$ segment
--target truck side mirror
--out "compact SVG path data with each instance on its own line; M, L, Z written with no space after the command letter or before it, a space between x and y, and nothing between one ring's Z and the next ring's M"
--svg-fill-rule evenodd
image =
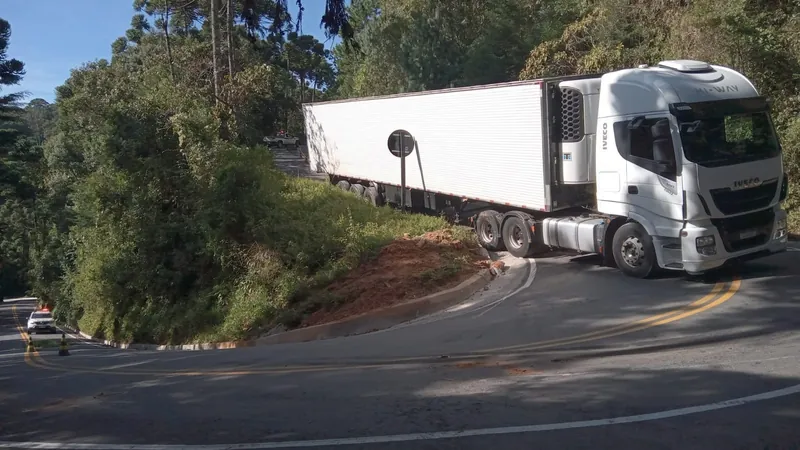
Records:
M653 145L653 158L656 163L656 170L661 175L671 175L676 173L676 164L669 122L666 118L657 122L651 127L651 131L653 138L652 147Z

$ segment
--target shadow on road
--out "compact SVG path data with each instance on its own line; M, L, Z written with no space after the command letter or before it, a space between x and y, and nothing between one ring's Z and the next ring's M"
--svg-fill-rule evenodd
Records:
M779 360L770 368L776 375L751 374L750 367L706 368L678 368L608 367L583 374L566 362L561 373L539 373L538 367L458 367L435 365L412 368L261 377L174 377L127 379L78 374L45 384L40 371L28 378L37 388L14 383L0 386L4 407L0 410L1 440L81 441L126 444L136 443L205 444L343 438L548 424L639 415L713 403L780 389L800 383L797 376L778 375L792 370ZM349 446L344 448L450 448L457 449L512 448L560 449L564 448L745 449L788 448L800 444L800 429L796 426L800 408L797 396L788 396L701 413L634 423L526 433L439 440L420 440L391 444L379 443Z
M372 368L250 376L152 376L63 373L32 368L22 364L22 356L0 359L0 440L72 441L115 443L207 444L343 438L549 424L657 413L687 407L714 404L720 408L695 414L655 415L650 421L582 427L569 426L537 432L447 439L349 445L335 448L564 449L644 448L651 449L800 449L800 393L761 401L717 403L800 385L796 354L800 324L800 284L794 255L785 253L716 275L728 286L735 276L743 282L733 298L691 318L618 336L573 345L559 355L516 347L516 355L495 361L454 364L447 360ZM313 361L343 362L379 356L389 359L404 354L457 354L458 349L519 342L552 335L586 333L602 325L663 313L709 293L710 285L683 279L628 280L622 285L612 269L581 270L581 286L575 286L574 271L548 272L545 264L539 274L547 277L519 298L462 322L304 345L292 345L207 353L186 362L174 354L143 354L119 363L119 370L153 364L171 368L201 363L210 368L237 362L284 364ZM9 336L14 325L7 305L1 305L0 334ZM0 350L10 351L11 340L0 342ZM557 297L551 294L555 286L562 288Z

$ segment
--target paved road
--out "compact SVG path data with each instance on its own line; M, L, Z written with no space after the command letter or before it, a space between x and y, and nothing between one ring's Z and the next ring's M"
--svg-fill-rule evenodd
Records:
M647 448L652 449L764 449L800 447L800 332L800 253L790 252L746 265L743 269L702 281L670 276L655 280L633 280L584 258L549 257L514 269L525 276L507 279L472 305L383 332L325 341L206 352L120 351L81 342L73 343L70 357L57 357L55 347L42 347L37 354L25 356L17 326L31 310L30 301L0 304L0 449L22 441L18 448L47 448L31 442L62 443L48 448L160 448L155 444L207 450L212 448L479 449ZM510 298L501 294L520 290Z
M309 164L302 155L306 150L303 148L274 147L270 149L273 155L275 163L278 169L290 175L323 181L327 182L328 178L327 175L314 172L310 170Z

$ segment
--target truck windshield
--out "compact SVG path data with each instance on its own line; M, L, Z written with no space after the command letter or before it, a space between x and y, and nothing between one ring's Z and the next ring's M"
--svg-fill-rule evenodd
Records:
M774 158L780 154L780 147L767 111L760 111L726 115L724 114L704 116L696 120L681 122L680 129L685 158L702 166L715 167L738 164L746 162Z

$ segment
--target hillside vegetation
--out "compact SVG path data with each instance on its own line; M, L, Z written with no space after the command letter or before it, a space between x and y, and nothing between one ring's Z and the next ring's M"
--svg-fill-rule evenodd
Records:
M137 0L130 30L110 45L114 56L79 66L58 90L55 105L36 98L23 108L12 88L24 75L23 65L5 52L11 35L8 22L0 21L0 80L5 86L0 101L0 291L7 296L29 291L55 306L57 317L95 335L127 341L166 342L247 337L277 324L319 323L319 311L367 296L356 280L370 269L366 264L392 241L443 229L458 241L470 241L462 228L448 226L444 219L398 213L387 208L373 208L351 195L319 183L287 177L276 169L260 139L281 129L296 135L303 131L300 102L472 85L563 74L600 72L673 58L693 58L730 66L744 72L773 103L790 179L797 179L800 138L798 78L800 71L800 8L795 1L559 0L351 0L329 0L321 26L337 40L333 47L299 31L286 10L286 0L204 0L197 2ZM445 253L444 270L426 264L418 275L445 285L451 267L470 266L464 255ZM786 205L795 231L800 230L798 187L793 182Z
M256 28L230 27L230 39L223 19L214 40L204 10L170 11L169 48L164 30L164 3L136 1L142 13L135 16L125 37L113 43L113 59L94 61L76 69L58 90L55 107L38 99L26 108L14 108L15 98L8 98L9 117L3 122L17 131L3 135L3 197L3 264L3 295L23 294L26 288L53 306L57 317L91 334L117 340L160 343L245 338L275 324L296 325L332 297L320 289L377 254L381 247L404 235L414 236L451 227L442 218L401 214L388 208L375 208L354 196L322 183L288 177L274 168L269 150L258 145L263 137L285 127L300 131L300 98L325 97L318 88L334 82L326 51L314 38L289 32L290 24L273 31L274 4L267 4ZM194 18L202 25L184 26L180 13ZM468 240L461 228L454 228L453 234ZM216 75L212 52L217 47ZM231 3L237 8L254 2ZM285 69L287 51L292 65ZM447 275L437 279L447 285ZM24 76L20 62L17 76ZM227 17L224 8L217 19Z

